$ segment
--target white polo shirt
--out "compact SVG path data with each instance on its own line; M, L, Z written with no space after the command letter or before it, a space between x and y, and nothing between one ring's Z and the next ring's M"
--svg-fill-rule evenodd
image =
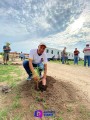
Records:
M90 57L90 47L85 47L83 51L84 51L84 55L87 56L89 55Z
M32 59L33 60L32 63L36 64L40 63L43 58L43 63L46 64L47 62L47 57L45 52L43 52L43 54L39 56L37 52L37 49L32 49L31 51L30 49L29 59Z

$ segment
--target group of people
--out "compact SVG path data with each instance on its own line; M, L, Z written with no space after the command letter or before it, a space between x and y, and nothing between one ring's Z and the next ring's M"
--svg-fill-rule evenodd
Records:
M46 88L46 82L47 68L47 57L45 52L46 46L44 43L40 43L38 47L38 49L32 49L29 54L29 60L24 60L23 62L23 66L26 71L28 75L28 76L27 80L31 80L32 78L37 81L38 80L38 76L35 71L34 69L38 67L39 77L42 78L42 85L44 90L45 90L44 88ZM4 65L8 65L7 63L9 59L9 52L11 51L10 44L11 43L7 43L5 44L7 45L3 46L3 50L4 54L3 61ZM21 51L19 58L20 56L21 60L25 59L24 55ZM43 74L42 76L42 71L44 71Z
M38 79L38 77L35 71L35 67L36 69L38 66L39 73L39 77L42 78L42 84L44 88L46 86L46 82L47 68L47 56L45 52L46 46L47 48L46 44L42 43L40 43L37 49L34 49L30 50L29 56L29 60L24 60L23 62L23 66L26 71L28 75L28 76L27 80L31 80L32 78L37 81ZM88 62L88 66L90 66L90 45L88 44L85 45L87 46L83 49L84 57L84 65L85 67L87 62ZM3 47L4 55L3 59L4 65L7 65L7 61L9 60L9 52L11 51L10 44L11 43L6 43L5 47L4 45ZM66 49L66 48L65 46L61 54L62 58L62 64L64 64L68 59ZM74 54L74 64L78 64L79 54L80 53L78 49L76 48L75 47ZM22 61L23 55L22 51L20 55L21 59ZM44 71L43 74L42 76L42 71Z
M84 66L88 65L87 64L87 62L89 67L90 65L90 45L88 44L85 45L87 46L83 49L84 57ZM7 65L7 63L9 59L9 52L11 51L10 44L11 43L5 43L7 44L3 46L4 55L3 60L4 65ZM61 58L62 64L68 63L68 55L66 51L66 47L65 46L61 53ZM78 64L79 58L79 53L80 53L78 49L76 47L73 53L74 55L74 64ZM21 59L21 60L25 60L25 55L21 52L19 56ZM55 60L55 54L52 58L52 60ZM60 56L59 54L58 60L60 60Z
M45 44L41 44L38 46L38 50L31 50L30 54L29 55L29 59L31 60L28 61L31 61L32 58L33 60L33 64L34 66L34 67L38 65L34 65L35 64L39 63L38 64L40 63L41 56L43 58L45 63L46 63L47 60L46 59L45 51L46 45ZM84 66L86 66L87 62L89 67L90 65L90 45L88 44L85 45L87 46L83 49L84 57ZM5 47L4 45L3 47L4 55L3 59L4 65L7 65L7 61L9 60L9 52L11 51L10 44L11 43L6 43ZM66 51L66 47L65 46L62 52L61 51L61 56L62 64L66 63L67 61L68 63L68 55ZM73 53L74 53L74 64L78 64L79 57L79 53L80 53L78 49L76 47ZM29 67L31 67L32 74L33 72L33 66L32 68L31 62L30 62L29 62L29 66L27 67L26 68L27 73L30 74L30 70L29 69L28 71ZM19 58L20 56L21 60L24 60L25 59L25 55L21 52ZM28 79L31 78L31 75L29 75ZM25 64L24 62L24 66L25 68ZM55 57L54 55L53 59Z
M84 57L84 65L85 67L87 63L89 68L90 66L90 45L88 44L85 45L87 46L83 49ZM66 48L65 46L62 52L61 51L61 56L62 64L66 63L66 60L68 63L68 58L66 50ZM79 58L79 53L80 53L78 49L76 47L73 53L74 55L74 64L78 64Z
M61 53L61 58L62 64L67 63L68 63L68 53L66 51L66 47L64 47L63 51ZM80 53L78 49L76 47L73 53L74 55L74 64L78 64L79 57L79 53Z

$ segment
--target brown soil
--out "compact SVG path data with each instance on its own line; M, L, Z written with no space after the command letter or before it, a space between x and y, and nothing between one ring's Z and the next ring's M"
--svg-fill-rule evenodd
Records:
M39 109L44 111L45 110L51 110L55 111L56 116L55 119L46 117L43 117L42 120L90 120L90 68L86 68L79 66L73 66L65 65L54 63L49 63L48 66L47 87L48 85L47 91L43 93L43 97L44 101L39 102L37 99L37 97L41 98L41 92L39 92L35 91L34 87L35 85L33 80L29 81L23 80L21 82L18 86L17 89L13 89L12 92L13 93L9 93L6 95L4 95L8 98L1 103L5 103L6 102L8 106L9 101L10 103L10 98L12 99L15 95L17 92L20 96L20 98L21 108L16 109L12 111L12 115L13 117L15 113L22 113L23 115L22 120L37 120L35 119L37 118L33 117L34 113L35 110ZM58 118L62 118L63 119L58 119ZM23 68L22 70L24 70ZM12 104L12 101L11 102Z

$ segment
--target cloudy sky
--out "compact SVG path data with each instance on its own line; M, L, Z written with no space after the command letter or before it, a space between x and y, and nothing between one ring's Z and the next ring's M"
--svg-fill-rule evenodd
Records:
M12 51L16 51L21 52L19 51L28 52L33 48L36 48L41 41L45 42L49 48L50 47L60 49L61 49L65 46L67 47L67 51L73 52L74 48L77 47L81 52L81 56L83 55L82 52L83 48L84 48L86 43L90 43L90 0L0 0L0 53L2 50L3 45L7 42L10 42Z

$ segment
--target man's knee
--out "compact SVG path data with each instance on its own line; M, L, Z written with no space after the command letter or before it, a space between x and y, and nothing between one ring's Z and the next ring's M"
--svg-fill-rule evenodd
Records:
M29 65L29 61L25 60L24 62L23 60L23 66L24 68Z
M39 64L38 65L39 69L43 71L44 69L44 65L45 64L41 63Z

